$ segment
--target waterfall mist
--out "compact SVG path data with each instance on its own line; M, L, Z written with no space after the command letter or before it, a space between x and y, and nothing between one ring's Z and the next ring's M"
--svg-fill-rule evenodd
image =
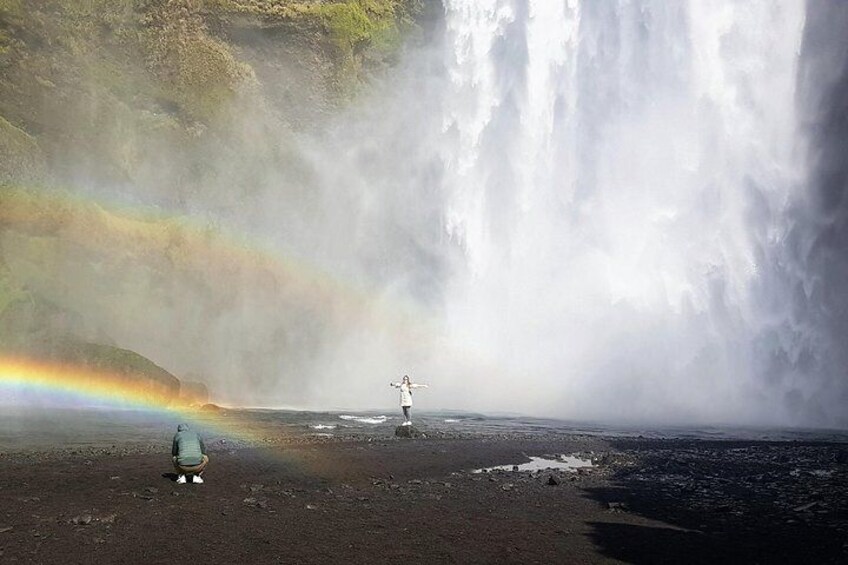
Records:
M179 272L152 280L145 270L128 265L121 292L82 281L88 290L56 294L80 305L118 345L134 349L179 374L197 373L208 381L218 401L249 405L336 408L392 407L396 396L384 385L405 373L430 385L420 406L609 421L848 426L847 294L842 289L848 267L846 236L846 99L848 10L838 2L601 0L444 0L443 14L426 43L413 48L341 114L283 141L263 108L236 105L233 119L241 150L218 153L213 139L203 162L204 188L175 192L192 176L160 146L149 166L152 190L136 186L87 188L87 195L159 206L226 228L290 264L282 270L211 265L207 274Z
M377 104L381 111L355 132L351 159L341 161L345 177L362 183L357 233L370 233L368 246L393 291L422 301L437 330L429 346L393 358L438 385L428 392L433 405L608 420L843 425L846 387L839 344L846 332L823 311L813 320L806 297L838 288L836 268L817 261L821 274L810 273L810 256L797 261L798 245L820 236L811 214L832 214L829 203L804 213L816 182L809 151L811 144L844 145L844 131L820 140L801 124L798 89L819 95L820 83L799 72L799 64L835 70L846 62L837 37L815 41L804 26L807 12L828 9L796 2L531 2L447 0L442 43L407 63L405 87ZM366 339L355 349L370 350Z

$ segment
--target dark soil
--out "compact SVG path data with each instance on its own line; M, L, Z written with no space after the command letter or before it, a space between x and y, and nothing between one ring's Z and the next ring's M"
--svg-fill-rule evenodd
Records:
M655 563L848 563L848 446L837 444L602 439L576 436L544 439L432 439L330 442L237 449L216 446L203 485L176 485L165 445L159 455L128 448L0 455L0 557L1 563L506 563L583 563L606 562ZM578 473L566 471L471 473L477 467L526 462L526 455L591 454L598 466Z

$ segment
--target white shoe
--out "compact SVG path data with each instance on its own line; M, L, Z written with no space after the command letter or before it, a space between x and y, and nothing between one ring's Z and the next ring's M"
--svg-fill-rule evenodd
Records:
M176 482L178 484L185 484L186 482L186 477L184 474L180 474L177 479Z
M195 484L203 484L204 482L204 480L198 475L193 475L193 481L191 481Z

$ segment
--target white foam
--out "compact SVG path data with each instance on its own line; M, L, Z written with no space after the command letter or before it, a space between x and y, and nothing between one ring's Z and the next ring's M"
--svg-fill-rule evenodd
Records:
M314 425L309 425L309 428L317 430L332 429L334 429L338 426L335 425L319 424L312 424Z
M351 421L368 424L379 424L387 422L387 417L383 415L371 417L350 415L340 415L339 418L344 420Z
M443 420L444 423L456 423L461 421L463 420L457 419L452 419L448 418Z

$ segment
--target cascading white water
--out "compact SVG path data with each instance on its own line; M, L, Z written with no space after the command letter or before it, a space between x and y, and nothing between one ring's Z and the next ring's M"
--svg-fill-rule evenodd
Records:
M458 371L452 387L457 394L473 392L481 409L510 409L568 417L757 421L787 421L782 399L791 384L764 388L758 337L780 315L762 305L781 301L781 296L760 296L786 226L784 210L802 172L797 153L794 95L805 5L794 0L668 2L656 0L446 0L446 61L449 83L444 105L440 156L444 164L445 226L451 238L462 247L465 259L447 291L446 318L449 341L459 345L473 361Z

